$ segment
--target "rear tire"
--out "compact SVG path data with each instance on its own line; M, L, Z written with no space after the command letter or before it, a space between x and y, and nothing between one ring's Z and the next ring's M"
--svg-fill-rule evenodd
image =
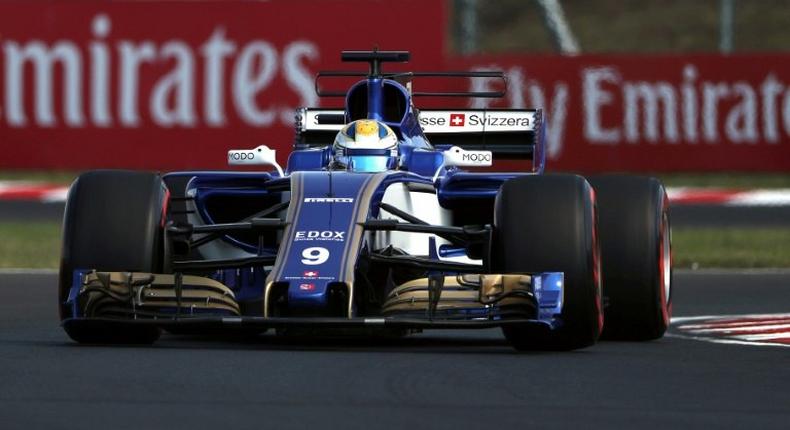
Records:
M662 337L669 324L672 308L672 292L671 235L667 196L663 185L656 178L612 175L588 178L596 191L599 207L605 313L603 337L607 339L645 341Z
M75 269L92 269L106 271L161 272L163 257L163 226L168 196L167 190L159 174L144 172L103 170L84 173L71 185L64 214L61 262L59 280L59 305L61 321L73 317L72 310L66 303ZM154 327L129 325L120 322L111 324L64 324L64 329L73 340L82 343L152 343L160 336L160 330Z
M555 330L536 328L532 326L505 326L502 332L517 350L569 350L585 347L595 343L601 332L603 320L600 296L600 264L597 241L594 192L585 179L575 175L544 175L522 177L510 180L503 184L496 198L494 221L494 239L492 245L492 273L564 271L564 305L560 318L563 324Z

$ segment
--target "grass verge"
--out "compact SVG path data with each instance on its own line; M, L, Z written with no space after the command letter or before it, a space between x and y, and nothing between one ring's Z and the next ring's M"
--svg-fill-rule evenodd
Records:
M69 185L79 174L79 172L73 171L43 170L0 170L0 180L36 181L54 184Z
M746 228L736 229L714 228L674 228L673 233L673 242L674 264L676 268L758 268L762 267L783 268L790 268L790 229L774 228ZM59 222L0 222L0 268L57 268L60 254L61 226Z
M0 222L0 268L57 268L59 263L61 234L61 224L57 222Z
M672 231L674 268L785 268L790 267L790 229L786 228L676 228Z

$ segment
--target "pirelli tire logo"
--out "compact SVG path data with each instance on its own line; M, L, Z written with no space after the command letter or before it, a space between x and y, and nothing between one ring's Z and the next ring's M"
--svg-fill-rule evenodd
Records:
M354 198L337 197L308 197L304 199L304 203L353 203Z

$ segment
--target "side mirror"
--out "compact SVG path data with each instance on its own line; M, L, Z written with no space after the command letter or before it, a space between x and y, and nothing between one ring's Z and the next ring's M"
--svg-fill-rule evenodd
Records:
M493 155L491 151L467 151L457 146L454 146L443 152L444 156L444 166L476 167L475 166L481 167L492 166Z
M284 177L284 173L281 167L276 160L276 150L270 149L264 144L253 149L247 150L228 150L228 165L266 165L273 166L277 171L280 177Z
M443 168L451 166L468 167L483 167L492 166L493 160L493 156L491 151L467 151L457 146L454 146L443 152L443 163L436 171L433 177L433 181L436 182Z

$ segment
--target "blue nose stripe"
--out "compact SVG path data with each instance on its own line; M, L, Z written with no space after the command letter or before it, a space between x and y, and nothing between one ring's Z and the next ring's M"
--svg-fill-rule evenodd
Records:
M321 308L328 304L328 286L334 282L342 282L353 288L354 269L363 237L362 230L358 223L367 220L372 194L387 174L374 175L346 172L301 172L292 176L292 198L289 213L290 224L284 234L284 238L269 282L288 282L288 307L309 308Z

